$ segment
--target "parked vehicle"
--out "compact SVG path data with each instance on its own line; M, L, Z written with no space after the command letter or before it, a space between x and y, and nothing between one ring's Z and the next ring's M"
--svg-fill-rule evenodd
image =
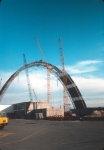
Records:
M0 112L0 129L1 131L4 127L4 126L8 124L8 122L9 118L7 117L5 112L1 111Z

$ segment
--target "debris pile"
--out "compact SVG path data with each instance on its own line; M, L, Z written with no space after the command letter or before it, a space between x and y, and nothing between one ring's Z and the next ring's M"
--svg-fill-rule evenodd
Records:
M95 110L94 112L93 110L92 116L95 117L104 117L104 110Z

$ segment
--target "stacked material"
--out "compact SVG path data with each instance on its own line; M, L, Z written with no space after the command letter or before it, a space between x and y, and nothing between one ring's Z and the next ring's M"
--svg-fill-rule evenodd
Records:
M103 117L104 115L104 110L95 110L94 112L93 110L92 116L99 117Z

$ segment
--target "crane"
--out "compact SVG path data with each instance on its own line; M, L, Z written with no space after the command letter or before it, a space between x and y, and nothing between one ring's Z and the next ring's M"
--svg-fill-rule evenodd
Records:
M41 54L43 59L46 64L47 68L47 102L51 103L50 102L50 69L47 63L44 55L41 47L39 42L37 38L36 37L36 41Z
M29 77L28 68L25 68L25 69L27 81L28 88L30 100L31 102L33 100L32 97L31 87ZM24 62L25 67L27 66L26 57L25 59L25 54L23 54Z
M33 88L33 92L35 97L36 102L38 102L37 96L34 89Z
M0 85L1 87L2 78L0 80Z
M36 100L34 107L36 110L38 106L37 102L38 103L37 95L36 94L34 88L33 91L35 98L35 102Z
M1 77L0 81L0 85L1 85L2 79Z
M68 102L68 97L67 93L66 88L67 79L64 65L64 57L62 47L62 41L63 40L59 39L60 47L60 54L62 66L62 76L64 85L63 94L64 106L64 110L65 112L65 107L70 104Z

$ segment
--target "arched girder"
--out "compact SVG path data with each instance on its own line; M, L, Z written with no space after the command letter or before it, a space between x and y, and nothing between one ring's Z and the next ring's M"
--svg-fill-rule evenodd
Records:
M22 67L13 74L7 81L2 88L0 92L0 100L1 100L7 89L13 80L18 76L20 72L27 68L35 66L40 67L38 66L42 66L46 68L47 68L47 64L49 68L50 66L50 70L63 84L64 85L63 81L63 77L61 76L63 76L62 71L55 66L51 64L45 62L39 61L35 61L37 62L32 62ZM67 81L65 86L69 96L70 96L73 104L76 109L85 109L86 107L86 105L84 99L83 99L81 94L78 88L72 79L66 71L66 75Z

